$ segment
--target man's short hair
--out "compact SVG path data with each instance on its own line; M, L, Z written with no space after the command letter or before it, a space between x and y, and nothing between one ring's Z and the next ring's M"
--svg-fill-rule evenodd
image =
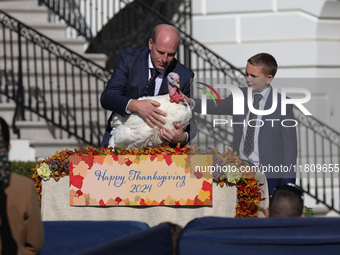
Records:
M269 217L301 217L303 213L303 191L299 188L293 184L287 183L289 184L284 184L277 187L276 188L273 193L270 200L269 211Z
M261 53L257 54L248 59L248 63L254 66L261 67L264 74L267 75L271 75L274 77L277 71L278 66L276 61L274 57L271 55L267 53Z
M8 125L4 119L0 117L0 123L3 139L4 137L4 140L6 148L8 148L10 139L10 136L9 129Z

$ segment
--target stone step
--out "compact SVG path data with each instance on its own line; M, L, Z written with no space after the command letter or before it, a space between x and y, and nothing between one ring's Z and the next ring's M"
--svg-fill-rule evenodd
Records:
M46 121L44 120L37 121L39 120L35 121L17 121L16 123L17 127L20 129L20 134L22 139L33 139L39 141L49 139L56 139L62 137L67 137L69 136L67 132L63 131L58 128L53 126ZM78 124L76 127L72 121L71 122L69 127L73 133L76 128L79 129L83 126ZM87 122L83 125L85 129L90 129L90 124ZM105 123L102 123L104 124L98 125L104 130L105 128ZM62 126L66 127L66 120Z
M1 4L0 6L1 10L7 13L14 18L18 20L24 24L26 24L29 22L38 22L47 23L48 21L48 11L46 8L42 7L26 7L28 8L22 7L6 7Z
M32 76L29 83L26 79L23 80L24 84L24 89L26 101L30 99L35 101L37 96L39 102L43 102L45 97L45 101L51 100L51 94L52 94L54 102L59 102L59 95L61 98L59 103L64 103L68 102L70 105L75 97L75 101L81 100L80 94L83 93L84 101L86 96L88 101L90 95L91 101L99 99L101 95L104 90L104 85L97 87L95 86L96 82L93 78L90 82L84 81L82 86L80 78L74 78L74 84L71 83L72 79L61 77L59 80L59 87L57 82L57 78L51 79L47 77L44 83L41 79L37 81ZM9 95L12 96L12 86L8 86L9 91ZM30 84L30 88L25 84ZM0 101L1 104L1 98Z
M60 74L60 77L50 75L46 73L46 77L40 77L34 74L24 75L22 79L25 102L28 103L28 100L36 101L38 96L38 102L44 103L44 98L48 106L53 97L53 102L67 103L77 102L80 106L80 102L88 103L90 102L93 104L99 100L102 93L104 91L106 82L101 80L98 80L94 77L87 77L86 73L79 74L73 78L70 74ZM7 81L4 74L0 72L0 84L4 84L0 88L0 93L7 93L13 98L13 89L17 90L17 86L18 82L18 77L12 77L11 74L7 74ZM0 100L6 100L6 96L1 96Z
M30 146L34 148L35 152L35 157L39 160L50 157L56 153L56 151L60 151L59 152L63 150L68 149L73 151L79 147L81 148L86 145L82 142L76 140L76 139L72 138L70 139L60 139L52 140L38 141L34 141L34 140L30 142Z
M315 217L324 217L328 214L330 210L326 207L323 208L319 207L314 207L316 208L312 208Z
M37 21L36 18L26 18L25 15L41 16L41 14L48 13L47 7L43 6L39 7L37 1L0 1L0 8L8 11L24 23L39 31L41 33L81 55L93 61L99 65L104 67L106 63L107 57L103 54L84 54L84 50L87 48L87 44L86 40L81 38L73 39L66 39L66 31L67 25L60 23L50 23L46 21L42 22L41 20ZM5 29L6 41L5 39L6 47L6 55L17 58L18 54L17 34L14 32L11 33L14 40L10 41L9 40L10 29ZM22 53L24 57L25 55L34 56L34 51L36 53L36 57L41 57L41 51L39 47L36 47L36 51L33 48L33 43L29 43L28 53ZM29 37L39 41L40 37L38 36L31 36ZM3 54L3 45L0 45L0 55ZM22 44L22 51L25 52L26 45ZM0 30L0 39L3 39L3 34ZM54 47L54 45L48 45L48 47ZM24 44L25 40L26 39L22 38ZM48 55L45 50L44 54ZM22 14L20 18L18 14ZM28 22L23 22L24 20Z
M44 121L20 121L16 122L17 126L20 130L20 138L22 139L39 140L54 139L54 135L53 137L51 130L48 127L46 122Z
M72 136L69 136L67 132L62 131L58 128L49 128L45 121L18 121L17 125L20 129L21 140L29 140L30 146L34 149L36 157L40 160L44 158L50 157L55 154L56 151L60 151L66 149L74 150L75 148L85 146L85 144L81 141ZM91 131L90 130L89 125L86 125L85 134L88 140L90 140ZM100 142L95 136L93 142L98 145ZM77 132L80 136L82 133L81 127L78 127ZM102 132L104 132L104 126L101 126ZM70 130L74 130L74 126L71 126Z
M53 109L53 112L59 111L60 107L64 107L65 110L67 104L71 113L75 112L86 111L85 115L91 115L87 112L91 111L95 112L92 115L98 111L93 108L97 104L97 100L99 101L99 94L98 96L94 94L86 95L81 96L80 94L70 95L66 97L60 96L60 101L58 95L52 95L48 94L43 97L38 96L38 100L34 95L28 96L27 94L24 98L24 104L28 107L33 111L39 112L42 116L46 108L47 116L51 117L51 112ZM8 102L6 100L5 102L6 96L2 95L1 94L2 104L0 100L0 105L4 105ZM14 111L14 107L8 107L8 111ZM99 110L104 114L105 110L100 108ZM4 111L3 107L0 107L0 110ZM26 112L30 112L27 109ZM88 104L91 103L92 105Z
M47 9L43 6L39 6L37 0L1 0L0 3L1 10L2 9L17 9L19 8L24 10L31 9Z
M61 58L57 61L59 61L59 65L65 61L61 60L66 57L74 62L74 61L87 63L81 57L85 58L95 63L101 67L105 67L106 62L107 58L105 54L87 54L83 53L83 48L84 42L80 40L74 39L60 41L61 44L65 43L64 46L69 46L68 48L76 53L74 54L63 49L61 49L61 53L53 54L54 50L57 45L53 45L53 50L51 54L47 50L41 51L41 47L35 45L35 49L32 43L27 49L25 44L22 44L21 52L23 60L23 63L27 62L27 57L29 58L30 64L34 66L34 59L38 63L42 61L43 58L45 65L49 65L48 58L50 54L53 60L56 60L56 55ZM6 40L4 41L0 41L0 57L3 58L6 54L6 60L9 65L12 59L17 60L19 56L19 50L17 40L10 41ZM18 62L13 62L14 66L16 66ZM1 43L4 42L5 46ZM77 54L82 57L76 55Z
M66 33L67 25L62 23L52 23L48 22L43 24L38 23L38 24L30 22L27 25L35 29L39 32L45 36L57 41L58 40L61 38L66 38Z
M16 106L14 101L10 99L9 100L7 103L7 97L2 94L0 94L0 110L1 112L6 111L10 111L14 110Z
M51 62L49 61L49 57L46 53L43 57L38 57L36 58L23 56L21 62L23 75L26 77L38 77L36 78L55 76L62 77L66 74L69 75L74 74L75 78L80 77L80 76L87 79L87 73L88 71L91 75L90 79L93 79L95 75L103 79L103 78L107 79L110 78L110 73L104 69L97 63L90 62L85 59L77 57L70 61L58 59L58 61L56 61L58 58L51 54ZM19 67L19 62L18 58L13 58L7 55L6 57L0 54L0 63L3 63L0 66L0 70L3 71L5 66L7 71L7 75L11 75L12 72L15 78L18 71ZM101 74L105 71L105 77ZM101 60L100 60L102 62L106 62Z
M86 48L87 42L82 39L67 39L59 38L55 40L56 44L54 44L52 40L47 40L42 37L36 37L32 36L28 37L28 48L26 45L26 37L21 37L21 53L23 56L36 57L46 56L48 52L45 48L42 52L40 45L47 45L48 47L52 47L52 54L57 47L61 54L66 54L63 52L67 51L67 56L73 53L74 49L70 47L76 46L78 48ZM6 35L5 40L2 40L2 30L0 26L0 44L1 46L0 51L0 55L4 55L4 50L7 56L19 57L18 34L15 32L12 33L12 38L11 40L8 33L8 29L5 29ZM82 56L91 60L104 61L108 60L106 54L96 53L80 53L75 51L74 53L78 54ZM65 47L59 48L58 43ZM57 55L62 57L59 52ZM35 43L31 42L36 39Z
M16 125L20 130L20 139L28 139L38 141L43 141L47 139L60 139L62 138L67 139L71 137L67 132L61 129L50 124L46 120L40 119L42 120L30 121L16 121ZM82 128L84 128L86 137L90 137L91 131L91 127L89 122L85 121L83 125L78 123L76 126L73 121L70 121L69 128L70 131L79 135L83 134L82 133ZM100 123L95 122L96 128L95 132L100 131L100 134L104 132L107 123L103 121ZM65 119L62 119L62 126L67 129L67 124ZM99 130L97 129L97 125L99 126Z
M48 77L45 82L45 90L43 85L43 81L41 80L36 83L34 79L32 78L30 89L26 87L27 82L24 79L25 93L36 93L36 89L42 93L44 90L45 96L48 94L52 94L57 96L57 93L59 93L61 97L66 97L66 94L69 98L73 98L73 93L78 94L84 93L83 96L88 98L90 93L92 99L93 95L99 98L104 89L103 87L97 88L92 85L95 81L94 79L89 82L85 78L82 79L78 77L74 78L74 84L70 84L72 80L67 78L65 84L65 79L59 79L59 87L56 79L51 79ZM83 84L81 84L81 80L83 80ZM51 96L47 96L49 98Z
M33 28L42 34L52 39L57 40L61 38L66 38L66 33L67 25L60 23L52 23L46 22L40 23L32 22L28 22L26 25ZM11 35L15 37L14 38L18 37L14 34L16 33L7 28L4 29L5 33L2 32L0 35L1 40L5 39L9 39Z
M84 54L84 52L86 49L86 43L87 43L85 39L81 39L79 38L77 39L58 39L57 42L61 44L67 48L71 49L76 52L80 54Z
M89 123L90 121L95 122L99 122L100 125L105 125L108 117L109 117L111 112L107 111L107 114L105 115L105 109L98 109L99 112L93 109L88 109L90 108L84 106L83 112L79 106L74 112L73 106L69 106L69 111L66 111L65 105L63 105L63 110L60 115L59 113L61 109L59 111L59 105L55 105L53 113L46 107L46 115L44 114L44 110L43 105L40 105L40 108L36 108L36 104L32 104L32 114L26 109L25 114L26 120L39 121L44 118L38 116L45 116L49 119L54 120L54 122L59 123L59 119L63 120L62 121L63 125L66 125L66 120L68 120L73 126L74 118L79 126L83 123Z
M16 139L18 138L17 134L14 133L13 130L12 124L15 112L15 110L16 106L13 100L10 100L8 103L6 98L4 95L0 95L0 117L4 119L7 123L9 127L10 133L10 140Z
M88 59L94 62L100 66L104 68L105 68L106 64L106 62L108 59L108 58L105 54L89 53L84 53L81 55Z
M88 94L96 95L96 99L99 99L105 87L105 81L98 81L98 88L96 85L96 80L93 78L89 80L85 77L86 78L74 77L76 78L68 77L64 78L64 75L58 79L58 77L46 77L43 81L42 77L38 77L37 80L33 74L28 78L27 76L23 78L24 90L25 94L25 98L30 98L29 94L33 94L30 97L35 98L37 94L40 97L44 92L46 97L50 98L49 94L51 93L55 95L59 92L62 97L68 97L67 101L73 99L73 94L77 94L84 93L84 97L88 97ZM9 94L12 95L13 86L8 84ZM5 78L2 77L3 84L6 84ZM4 86L2 90L5 90Z
M23 72L26 74L30 73L30 77L35 77L35 73L37 73L37 77L45 77L45 78L58 75L59 77L63 77L65 73L69 76L73 73L75 77L83 77L84 80L88 80L87 73L88 70L92 75L88 79L96 79L93 75L97 75L101 73L102 69L100 64L102 64L106 61L101 61L95 64L91 63L79 58L76 59L77 63L83 63L82 69L72 65L71 63L59 60L60 61L53 61L49 62L48 59L36 59L38 60L24 58L21 64ZM8 55L6 58L0 57L0 61L4 64L2 66L7 66L7 71L13 71L15 78L19 68L19 63L18 59L11 59ZM51 58L56 59L53 55ZM0 66L0 70L4 70L1 68ZM108 79L104 81L105 83Z
M86 41L83 39L69 39L61 38L55 41L59 42L58 43L71 50L79 54L83 54L85 49L86 49ZM2 40L2 43L5 43L8 49L13 49L13 56L17 56L18 54L18 37L16 33L12 33L14 34L12 41L10 38L6 38L6 40ZM25 52L24 44L22 44L22 51ZM0 53L2 55L4 50L2 46ZM52 46L53 48L56 45L52 44L51 45L47 45L48 47ZM45 42L49 43L49 41L44 41L45 45L47 43ZM40 51L40 46L37 46L37 50L39 49ZM34 38L30 37L28 38L32 39ZM8 51L7 54L11 54ZM40 37L37 39L41 39ZM64 51L63 49L62 52Z
M307 193L305 193L304 198L304 205L308 207L312 208L313 211L316 217L320 217L331 216L334 214L330 213L335 211L330 211L328 207L327 207L321 203L317 203L316 199ZM334 208L338 210L340 209L340 204L339 206L340 201L336 198L337 194L339 194L339 184L336 184L334 189L332 193L332 187L326 187L325 191L322 187L318 187L318 196L320 200L324 200L324 192L327 194L325 194L327 204L331 204L331 198L333 193L334 203ZM314 197L316 192L314 188L310 188L310 192ZM337 181L339 181L339 177L336 177ZM313 181L309 183L313 186ZM299 184L299 181L297 180L296 184Z
M32 109L37 109L37 103L39 104L39 108L43 111L44 106L48 112L52 109L55 111L59 108L59 105L64 105L68 104L71 108L75 107L77 111L81 111L82 107L85 110L92 108L98 104L100 95L93 94L89 94L85 95L77 94L74 96L70 95L67 97L62 94L58 95L59 94L45 94L45 97L38 97L38 101L34 96L29 97L25 97L25 105L31 105Z
M2 117L7 123L10 127L12 124L16 106L14 102L15 101L9 100L11 101L7 102L7 98L5 96L0 94L0 117Z
M339 213L334 211L335 210L331 210L324 216L329 217L340 217L340 214Z
M45 72L43 73L41 69L37 69L33 68L29 70L24 69L22 73L23 81L26 82L30 81L31 86L36 81L40 83L42 79L51 78L53 82L56 82L57 77L65 82L66 79L68 85L71 84L70 78L72 82L72 74L75 74L75 84L80 78L79 69L75 67L72 71L72 66L66 62L66 71L64 67L64 63L60 63L59 67L59 72L56 70L51 70L51 72ZM92 72L98 76L98 87L105 89L105 84L111 77L110 73L103 74L101 70L93 68ZM6 61L7 73L8 79L12 80L12 67L11 62ZM13 76L15 81L17 81L17 66L13 65L14 69L14 72ZM2 61L0 63L3 63L3 65L0 65L0 72L4 70L3 67L6 62ZM5 77L3 73L2 82L5 83ZM95 79L95 77L91 77L91 79ZM87 75L86 78L87 81ZM97 83L92 83L95 84Z
M17 121L16 125L20 130L20 139L28 139L36 142L40 141L64 139L75 139L73 135L70 135L65 131L43 120L38 121ZM79 136L83 136L83 127L84 129L84 134L86 139L90 141L91 133L90 122L84 122L84 125L78 122L77 126L71 121L69 127L69 131ZM99 133L103 133L105 129L105 123L99 126L99 131L97 128L97 123L95 123L96 126L94 132ZM64 128L67 128L66 120L63 125Z
M24 161L22 162L32 161L36 162L35 151L30 145L30 141L28 140L22 139L18 139L12 136L10 138L11 148L9 152L9 160L12 161Z

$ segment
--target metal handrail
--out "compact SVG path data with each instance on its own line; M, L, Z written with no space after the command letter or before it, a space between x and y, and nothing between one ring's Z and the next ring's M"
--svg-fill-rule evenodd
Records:
M59 138L65 137L64 132L70 134L84 144L99 145L102 138L99 133L96 137L89 130L90 123L97 122L97 130L103 132L107 118L107 112L102 109L99 102L100 93L104 90L107 81L111 75L110 71L89 60L49 38L4 12L0 10L0 24L3 46L3 53L1 57L4 62L1 79L0 93L15 101L16 105L15 115L13 119L13 126L16 132L19 131L16 124L18 120L38 121L42 118L60 130ZM64 109L69 109L66 115ZM78 97L77 91L81 91Z

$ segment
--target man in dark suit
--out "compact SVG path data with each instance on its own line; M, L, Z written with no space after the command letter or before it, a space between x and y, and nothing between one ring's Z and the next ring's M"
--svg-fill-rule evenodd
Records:
M294 167L296 163L297 153L297 142L295 125L292 105L287 105L286 110L286 115L281 115L281 95L277 92L277 107L275 111L268 115L252 115L248 108L248 101L247 88L241 88L244 99L244 113L240 115L233 114L233 94L222 101L222 106L216 107L212 100L207 100L207 113L211 114L228 115L233 115L234 139L233 148L242 159L250 161L266 173L269 193L271 194L276 186L287 183L295 183L295 176ZM277 69L277 64L274 58L270 54L264 53L260 53L248 59L246 70L246 80L253 93L253 101L255 104L258 97L257 107L253 108L260 110L269 110L272 106L273 100L273 88L269 85L276 73ZM194 99L195 105L193 110L200 113L201 107L201 100ZM248 124L248 120L253 120Z
M146 122L150 127L160 126L166 122L162 116L166 116L166 113L158 108L159 103L153 100L136 100L146 94L148 83L153 77L153 69L157 70L154 87L150 96L168 93L167 76L170 72L176 72L180 77L180 89L185 96L190 96L190 81L194 77L194 73L176 60L175 55L179 46L180 36L179 31L173 26L163 24L155 27L153 31L147 47L139 49L127 50L123 51L111 77L104 91L101 96L101 103L102 107L113 112L108 121L108 123L101 146L104 147L109 142L111 129L110 122L114 113L118 113L124 117L134 112L139 114ZM175 124L175 131L162 129L159 134L164 141L175 144L179 143L184 144L196 134L190 133L189 127L184 131L179 125Z

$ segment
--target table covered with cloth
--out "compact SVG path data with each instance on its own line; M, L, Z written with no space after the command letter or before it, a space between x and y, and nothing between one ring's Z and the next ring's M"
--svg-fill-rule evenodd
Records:
M56 181L53 179L46 181L42 181L42 201L41 208L43 221L106 221L139 221L147 223L151 227L163 222L171 222L179 225L183 227L190 221L196 218L207 216L230 217L235 217L237 202L237 190L236 186L225 186L221 187L213 182L213 206L121 206L104 207L100 206L70 206L69 185L69 177L67 176ZM260 202L259 206L264 209L268 207L269 202L267 181L265 175L261 173L256 173L256 177L262 185L261 188L262 198L266 199ZM265 217L264 213L261 211L258 217Z

